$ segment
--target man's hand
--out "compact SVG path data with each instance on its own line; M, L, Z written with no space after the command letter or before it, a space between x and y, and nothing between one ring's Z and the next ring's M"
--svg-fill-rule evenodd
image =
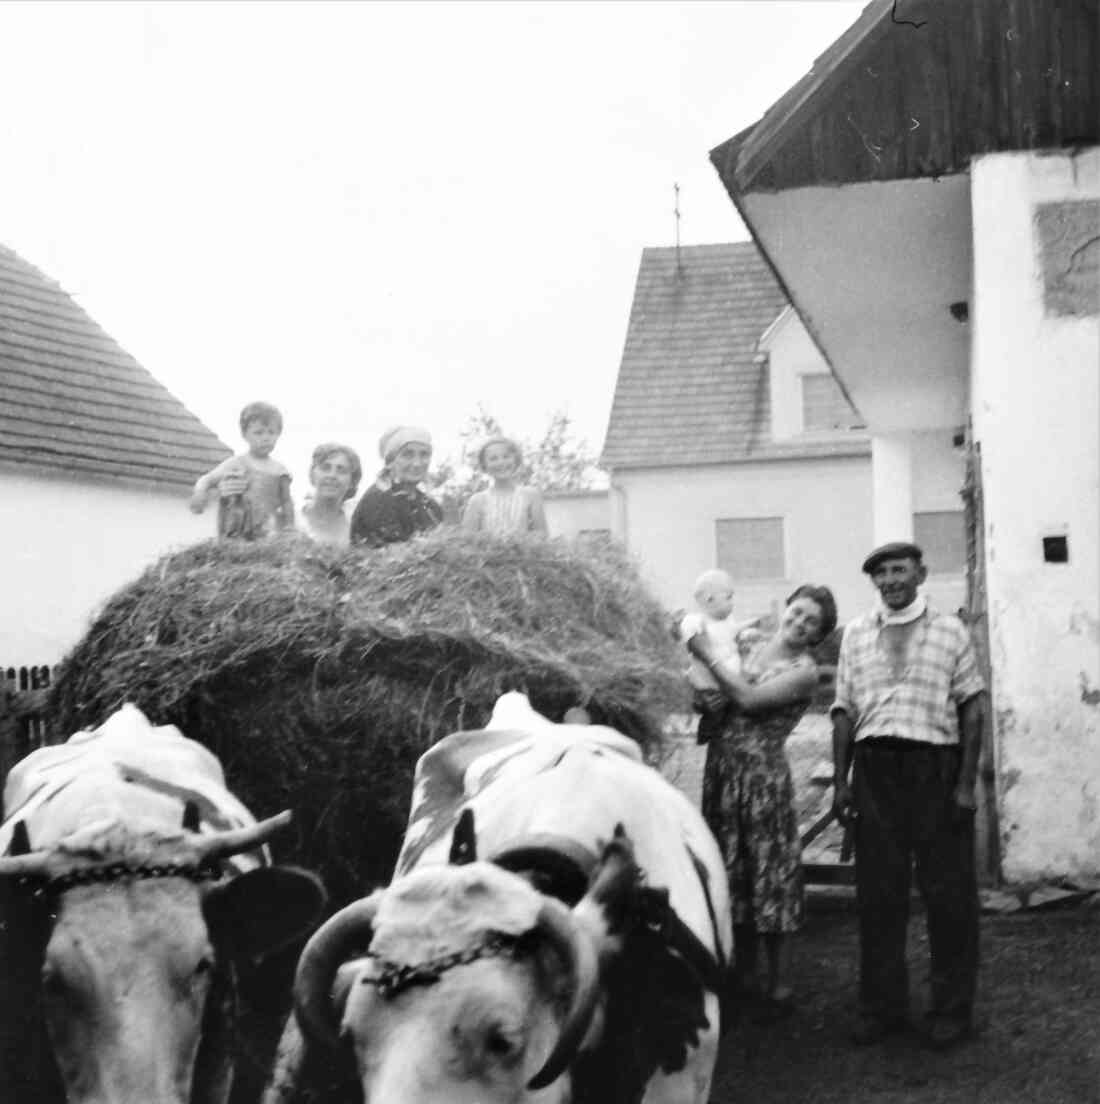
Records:
M834 794L832 810L838 822L845 827L853 823L857 816L855 805L851 788L847 781L840 781L834 780Z
M964 823L972 819L976 813L977 803L974 784L961 781L955 787L953 798L953 806L952 810L956 823Z

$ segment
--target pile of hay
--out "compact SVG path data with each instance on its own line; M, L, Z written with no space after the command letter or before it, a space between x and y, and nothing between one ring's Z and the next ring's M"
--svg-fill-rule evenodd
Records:
M450 532L386 550L340 552L295 537L265 544L208 542L167 557L110 600L60 670L48 707L50 730L58 737L98 724L125 701L135 702L155 723L172 723L220 756L231 788L260 816L291 806L297 813L298 839L277 849L280 857L317 869L338 903L389 877L407 815L415 760L432 742L453 731L483 726L498 695L512 688L527 691L535 707L555 720L576 703L653 749L667 713L685 709L680 657L668 631L667 616L642 587L632 563L612 547L495 539Z

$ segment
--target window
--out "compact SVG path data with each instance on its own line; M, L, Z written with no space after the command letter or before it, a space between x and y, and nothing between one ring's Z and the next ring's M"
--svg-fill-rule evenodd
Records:
M966 564L966 539L964 515L963 511L933 511L913 514L914 541L922 549L924 562L930 574L948 574L964 572Z
M785 578L786 572L783 517L762 518L729 518L716 520L716 566L728 572L736 584L744 581Z
M860 419L848 402L833 376L827 373L817 373L800 375L802 404L802 426L804 432L849 430L860 425Z

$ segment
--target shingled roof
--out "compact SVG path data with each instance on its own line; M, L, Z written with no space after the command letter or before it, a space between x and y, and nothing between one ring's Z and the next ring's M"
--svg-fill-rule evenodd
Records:
M812 440L776 443L772 441L768 367L757 355L757 341L788 302L754 242L644 249L601 462L608 468L671 466L864 454L869 450L865 436L833 441Z
M185 486L225 457L230 450L100 327L57 284L5 246L0 246L0 463Z

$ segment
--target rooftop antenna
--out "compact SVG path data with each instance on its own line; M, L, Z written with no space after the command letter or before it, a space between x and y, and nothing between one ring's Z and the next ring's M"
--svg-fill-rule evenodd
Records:
M676 266L678 274L682 271L680 247L680 223L681 215L679 204L680 187L678 182L674 182L674 205L675 227Z

